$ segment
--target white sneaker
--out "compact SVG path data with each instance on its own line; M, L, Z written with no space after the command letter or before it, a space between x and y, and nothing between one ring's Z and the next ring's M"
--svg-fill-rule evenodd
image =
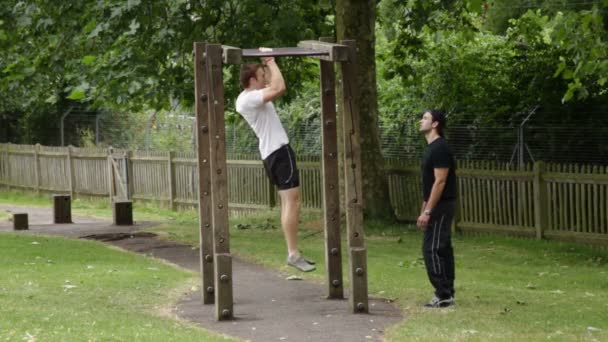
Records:
M441 299L436 296L434 296L429 303L423 305L426 307L433 308L443 308L451 306L455 304L454 298L452 297L451 297L447 299Z
M309 264L303 256L299 255L297 256L289 256L287 259L287 264L303 272L308 272L313 271L316 269L314 265Z

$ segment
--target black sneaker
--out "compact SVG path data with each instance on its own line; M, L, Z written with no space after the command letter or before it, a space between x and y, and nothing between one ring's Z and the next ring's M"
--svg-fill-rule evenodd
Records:
M455 302L453 297L447 298L449 299L441 299L436 296L434 296L429 303L425 304L424 303L424 307L433 308L445 308L451 306L455 304Z

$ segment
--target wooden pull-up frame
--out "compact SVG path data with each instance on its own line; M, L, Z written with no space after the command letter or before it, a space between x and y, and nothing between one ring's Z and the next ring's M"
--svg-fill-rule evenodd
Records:
M232 262L229 245L228 204L224 109L224 91L222 73L223 64L241 64L243 57L266 57L271 56L308 57L320 60L323 153L322 164L324 204L326 270L328 298L344 298L341 255L339 177L334 63L339 62L342 76L343 131L346 223L349 258L350 290L349 304L353 313L368 313L367 259L363 228L361 157L359 107L351 100L359 96L355 78L356 58L355 41L344 40L336 44L323 39L319 41L301 41L297 47L275 48L270 51L260 51L256 49L242 49L218 44L194 43L195 94L198 152L199 187L200 260L202 279L203 304L215 304L215 313L217 321L234 318L232 282Z

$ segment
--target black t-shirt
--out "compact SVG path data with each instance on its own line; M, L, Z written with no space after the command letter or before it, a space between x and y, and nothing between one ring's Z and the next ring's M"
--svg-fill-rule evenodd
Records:
M439 137L427 146L424 152L421 168L422 174L422 180L423 200L427 202L430 196L433 184L435 182L434 171L435 168L449 168L448 175L444 189L440 198L440 201L444 201L455 200L457 195L457 186L455 169L456 167L455 161L452 153L446 141L443 137Z

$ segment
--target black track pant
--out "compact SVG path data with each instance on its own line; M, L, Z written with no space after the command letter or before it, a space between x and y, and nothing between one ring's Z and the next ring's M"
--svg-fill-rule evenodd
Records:
M441 299L446 299L454 296L454 287L455 271L453 249L451 239L451 224L454 217L456 206L456 201L441 202L434 208L430 218L429 223L424 233L424 237L422 250L426 268L429 279L435 290L435 295Z

